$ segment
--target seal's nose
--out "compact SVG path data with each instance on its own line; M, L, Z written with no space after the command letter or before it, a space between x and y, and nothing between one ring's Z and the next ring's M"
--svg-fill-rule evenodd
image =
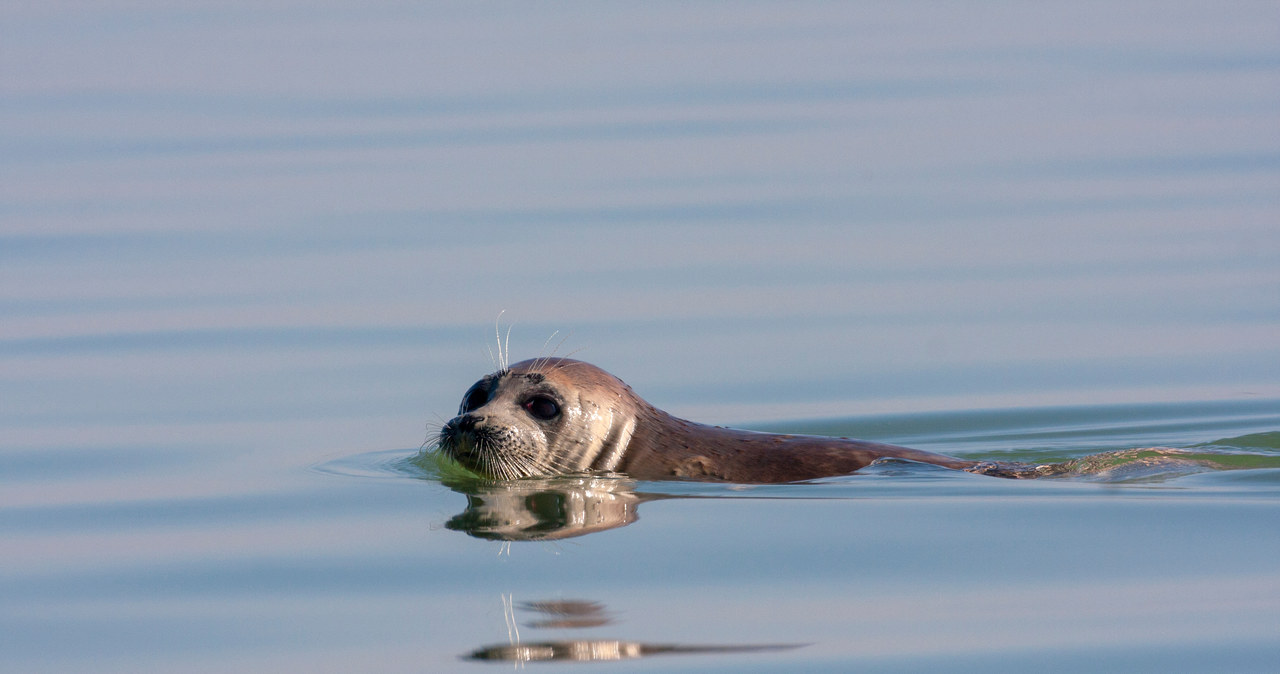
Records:
M441 434L445 436L453 436L459 433L472 431L479 420L474 415L468 414L456 416L444 424L441 429Z
M472 431L478 424L482 423L485 419L484 415L466 414L449 423L455 425L458 430L463 431Z

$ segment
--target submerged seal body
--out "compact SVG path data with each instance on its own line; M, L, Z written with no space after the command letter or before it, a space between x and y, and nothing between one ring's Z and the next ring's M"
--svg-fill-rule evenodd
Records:
M458 415L442 427L438 443L441 452L468 468L489 478L506 479L597 471L619 472L641 480L684 479L749 483L772 483L804 480L851 473L881 458L896 458L982 473L986 464L898 446L843 438L762 433L709 426L677 418L647 403L618 378L586 362L562 358L540 358L521 362L482 378L465 393Z

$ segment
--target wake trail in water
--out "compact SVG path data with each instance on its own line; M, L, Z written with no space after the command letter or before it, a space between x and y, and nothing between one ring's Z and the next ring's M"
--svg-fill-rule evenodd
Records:
M1219 440L1184 449L1164 447L1136 448L1103 452L1063 461L1037 464L1003 461L983 461L966 472L1015 479L1027 479L1051 477L1083 477L1106 481L1130 481L1158 479L1211 471L1266 468L1280 468L1280 455L1247 450L1280 449L1280 432L1267 432Z

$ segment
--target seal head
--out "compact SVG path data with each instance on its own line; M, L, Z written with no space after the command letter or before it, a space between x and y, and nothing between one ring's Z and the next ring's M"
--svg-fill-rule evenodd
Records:
M440 432L440 450L469 469L492 478L505 479L566 474L593 470L614 471L625 453L637 423L636 397L623 382L593 365L567 359L533 359L479 379L464 395L458 416L446 423Z

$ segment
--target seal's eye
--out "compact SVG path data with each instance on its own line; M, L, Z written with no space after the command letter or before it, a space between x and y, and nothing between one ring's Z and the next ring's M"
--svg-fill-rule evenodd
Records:
M461 412L466 413L481 407L488 402L488 391L484 386L476 385L471 388L465 395L461 407Z
M538 395L530 398L523 403L523 407L533 417L540 420L549 420L557 416L560 411L559 405L550 397Z

